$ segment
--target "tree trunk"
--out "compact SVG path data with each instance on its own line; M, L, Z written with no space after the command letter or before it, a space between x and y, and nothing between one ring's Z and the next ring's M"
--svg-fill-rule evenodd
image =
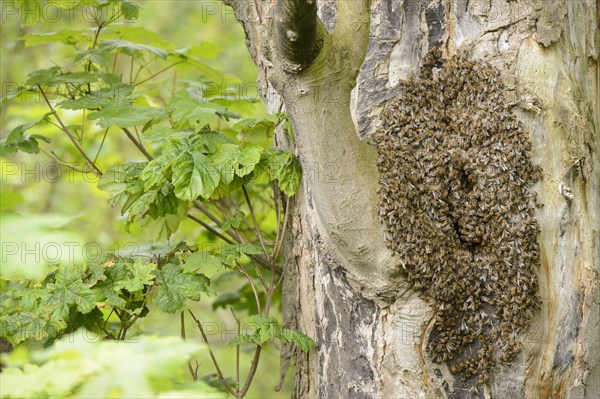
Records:
M462 397L535 398L549 397L596 398L600 390L600 352L594 342L600 334L600 296L598 287L600 258L599 82L598 56L600 11L593 0L571 1L438 1L332 1L318 1L320 19L314 20L310 1L285 2L283 8L268 2L228 0L246 31L249 49L260 71L259 82L271 110L277 110L283 103L292 120L295 136L293 144L278 136L278 145L293 147L303 166L303 186L295 201L284 288L284 322L307 333L317 341L318 349L296 358L296 398L414 398ZM474 61L483 60L497 70L505 87L503 97L531 140L531 159L542 168L543 179L533 188L542 207L537 209L539 257L536 270L541 304L526 329L517 338L523 348L511 362L493 367L489 381L461 382L445 362L434 362L427 348L436 314L431 298L410 287L401 271L401 258L393 255L384 238L385 227L379 219L377 148L367 143L381 129L383 101L403 96L401 83L420 70L430 49L439 48L446 60L459 53ZM284 350L282 364L290 361Z

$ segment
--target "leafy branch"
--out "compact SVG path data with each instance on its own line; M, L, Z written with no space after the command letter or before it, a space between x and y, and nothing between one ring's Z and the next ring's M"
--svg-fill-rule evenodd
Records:
M277 291L285 275L281 254L290 215L290 199L298 191L302 172L298 161L292 152L269 147L275 128L288 120L283 113L247 119L227 108L219 96L210 96L187 81L174 79L181 66L188 65L198 72L194 79L219 82L225 77L194 56L194 49L180 49L142 28L113 25L119 18L137 18L138 6L128 0L106 2L93 0L85 3L101 10L114 3L121 7L104 18L95 14L96 29L65 29L49 33L29 33L22 38L26 46L62 43L71 50L69 67L56 65L31 72L25 85L16 92L2 99L1 104L25 94L35 92L41 94L50 112L16 127L0 143L0 156L19 152L42 153L61 165L80 172L87 172L64 161L60 151L75 150L85 161L86 166L99 178L98 187L108 193L108 205L119 208L128 225L135 224L156 233L155 241L162 241L176 235L182 222L190 220L197 224L203 240L219 245L203 253L193 244L179 243L160 255L145 257L124 257L114 253L95 261L59 264L41 280L11 279L1 302L0 335L16 345L29 341L38 341L48 345L79 328L84 328L105 338L123 341L138 333L133 327L153 309L180 315L181 338L185 340L185 315L192 317L214 365L218 380L226 391L239 399L246 395L254 379L264 346L277 339L296 345L306 351L315 343L301 333L284 329L270 314L278 300ZM213 301L213 307L229 307L236 325L235 352L235 383L223 374L201 323L188 307L189 303L215 295L213 277L234 272L240 286L236 292L225 292ZM106 144L114 148L122 148L109 131L124 132L129 147L142 159L114 164L114 158L101 153ZM42 134L27 134L46 122L69 137L69 148L59 148ZM163 99L150 93L161 86L155 78L174 70L172 98ZM240 347L250 344L254 351L249 370L243 380L240 375ZM187 366L193 381L199 380L198 366L186 357ZM240 334L243 319L255 327L254 334ZM234 313L234 309L252 315L245 319ZM100 167L103 161L112 163L103 171Z

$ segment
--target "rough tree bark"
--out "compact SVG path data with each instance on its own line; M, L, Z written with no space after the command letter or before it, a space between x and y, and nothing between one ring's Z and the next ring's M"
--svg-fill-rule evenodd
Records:
M284 105L291 118L295 134L294 143L278 136L278 145L293 147L303 166L303 185L295 203L284 292L284 322L304 331L318 341L318 349L296 359L296 397L301 398L378 398L455 397L542 398L551 397L596 398L600 393L600 350L595 341L600 336L599 243L600 181L598 52L600 44L598 4L594 1L484 0L328 0L278 1L226 0L244 27L250 52L259 69L259 84L272 111ZM490 383L471 393L453 377L445 365L432 362L425 351L428 329L433 313L430 303L408 288L406 283L392 272L399 266L384 242L378 215L376 150L366 142L378 125L378 107L384 100L399 95L398 83L417 72L431 47L439 47L447 58L463 50L474 60L484 60L500 71L513 112L525 126L532 142L532 159L544 169L543 179L535 188L543 208L537 209L541 263L538 273L542 306L522 340L524 349L510 365L495 368ZM283 366L290 360L283 354Z

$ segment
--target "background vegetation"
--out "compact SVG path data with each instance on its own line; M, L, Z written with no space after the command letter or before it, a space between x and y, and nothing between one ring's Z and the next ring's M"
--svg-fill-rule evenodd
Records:
M137 265L135 259L156 259L157 254L172 254L185 265L195 250L201 252L220 242L217 236L190 219L183 219L173 235L157 237L156 229L132 219L132 212L121 213L122 206L108 206L111 195L102 189L98 176L73 170L61 163L73 162L79 169L84 164L80 155L55 123L40 123L27 131L28 137L42 136L52 141L34 140L41 153L8 150L7 139L18 127L40 118L50 111L39 91L26 93L3 102L0 112L4 150L1 157L2 183L0 190L1 229L3 250L1 287L3 317L15 317L15 303L22 305L28 298L18 293L35 289L54 289L65 281L76 281L93 286L93 267L108 269L114 265L104 258L96 266L68 269L71 253L77 262L89 260L90 253L115 256L124 269L132 270L131 282L145 266L147 281L138 281L139 287L121 287L134 298L137 293L143 296L153 283L161 290L165 283L155 283L165 271L160 261ZM25 394L5 387L30 387L35 383L44 392L57 396L74 394L73 384L79 396L147 397L150 393L166 397L224 396L208 352L193 322L187 321L185 327L186 342L172 338L181 334L181 313L166 313L159 302L135 310L135 325L125 333L131 346L114 342L81 330L67 330L63 337L58 328L45 337L32 337L21 331L11 335L6 323L1 325L3 336L8 336L16 347L12 354L3 356L3 365L12 367L2 373L2 396L19 396ZM142 72L152 79L136 96L136 105L166 109L182 85L189 91L196 88L239 116L265 122L261 125L235 125L235 119L220 118L210 127L246 146L258 144L266 149L271 146L270 134L276 124L285 123L283 116L268 116L255 88L256 71L244 45L243 31L221 2L195 1L149 1L133 3L142 7L132 18L119 17L111 26L144 29L134 34L136 44L186 51L202 60L199 66L182 64L154 76L169 64L157 58ZM2 98L11 97L18 87L32 80L31 72L59 65L68 71L77 67L69 41L46 40L46 34L63 30L95 29L97 17L89 14L94 9L99 12L123 1L88 1L94 8L78 8L73 13L44 2L3 2L0 77L3 89ZM209 330L208 337L226 379L234 378L236 366L236 347L227 344L236 334L236 322L230 308L240 317L256 314L252 290L241 274L223 266L209 275L211 298L202 293L201 301L188 301L187 305ZM80 136L90 154L101 153L96 164L104 171L115 165L146 160L144 156L118 128L110 127L106 130L89 119L89 111L63 109L58 111L66 126L82 125ZM279 393L273 390L279 375L279 344L285 337L265 346L257 375L246 397L266 398L289 397L292 384L290 374ZM257 182L251 195L260 229L275 234L281 221ZM136 134L151 153L164 153L166 136L153 140L136 130ZM112 66L126 81L130 70L130 56L114 57ZM43 251L44 243L78 243L73 253L61 245L59 259ZM191 358L196 365L205 385L189 385L192 378L185 363ZM248 369L254 352L242 344L239 362L243 373ZM119 323L106 307L101 316L120 335ZM279 295L276 291L273 296L271 316L280 320ZM31 6L35 11L28 16L21 11ZM249 219L249 210L241 201L244 214ZM311 344L296 336L296 344ZM196 214L197 219L209 221L205 215ZM253 250L243 258L248 263ZM82 313L80 303L74 313ZM229 223L240 225L234 218ZM72 323L78 327L86 323Z

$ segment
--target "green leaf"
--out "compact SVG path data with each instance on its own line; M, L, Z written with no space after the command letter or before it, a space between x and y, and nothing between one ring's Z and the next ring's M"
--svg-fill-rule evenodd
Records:
M111 26L107 29L102 31L101 35L101 39L119 39L128 41L134 43L138 43L156 46L162 49L173 49L176 47L157 33L141 26L135 26L131 23L126 25L115 25Z
M26 47L29 47L41 44L56 43L61 43L69 45L75 45L86 39L87 30L82 30L62 29L59 31L40 34L32 33L27 34L21 37L20 40L24 41Z
M90 62L98 66L98 67L105 68L111 65L113 58L111 53L104 49L96 48L80 50L74 53L74 64L77 65L81 64L83 62Z
M82 280L84 266L79 264L68 264L59 266L55 278L55 282L47 284L49 295L42 298L41 302L41 306L48 306L52 311L51 321L62 321L67 319L69 314L69 307L74 304L79 312L85 314L91 312L102 298L98 290L94 288L89 288Z
M108 106L112 103L127 103L132 101L131 95L133 91L133 86L121 83L117 83L108 88L104 88L90 93L73 100L72 99L60 101L57 105L60 108L76 110L81 109L96 109Z
M182 220L186 218L189 205L187 202L177 200L177 197L165 196L165 201L156 205L155 212L160 213L160 216L153 216L153 207L151 207L149 213L152 217L143 219L141 223L142 227L152 232L156 241L168 239L172 233L177 230ZM174 212L169 209L174 202Z
M220 172L222 181L228 184L232 181L235 175L242 177L247 175L253 171L255 165L260 161L262 149L260 147L254 146L245 148L235 144L223 144L218 149L211 157L211 160L216 164L218 169Z
M100 178L98 184L98 188L110 194L109 204L112 208L117 205L121 207L121 212L125 213L135 200L142 196L142 185L139 180L139 175L146 166L146 162L131 162L124 164L114 165L108 168L104 174Z
M125 20L133 20L138 18L140 5L132 1L128 0L123 0L121 3L121 13L123 16Z
M210 131L206 132L202 131L194 136L194 142L199 145L204 149L210 154L214 153L217 149L219 144L232 143L232 140L231 140L222 134L214 131Z
M166 177L166 173L175 159L177 155L174 151L169 151L150 161L141 173L140 178L144 185L144 189L148 190L157 184Z
M233 127L239 129L242 134L247 135L253 135L270 136L281 119L276 115L269 115L268 117L262 118L251 118L243 119L235 123Z
M275 318L271 316L266 317L253 315L244 319L244 330L253 329L254 333L244 334L231 341L229 345L234 345L242 343L254 343L259 345L263 345L276 339L279 339L284 342L295 345L304 352L308 352L311 348L316 346L316 343L310 338L299 331L291 329L283 329L279 321Z
M156 302L162 310L169 313L173 313L184 310L186 299L198 301L201 297L201 293L211 293L209 287L210 280L205 276L198 274L184 274L181 267L173 264L167 264L160 270L154 270L158 283Z
M107 277L104 273L105 269L105 265L101 263L97 263L87 263L87 275L84 281L89 287L93 287L97 282L102 281L106 281Z
M151 119L163 116L163 111L157 108L149 107L135 107L127 103L111 103L99 111L93 112L89 114L88 118L92 120L99 119L98 124L100 127L105 128L115 125L119 127L130 127L147 123Z
M152 285L156 276L151 274L156 268L156 264L153 262L148 262L141 259L137 259L132 263L127 263L127 270L130 272L127 279L119 281L114 286L115 292L124 289L131 293L143 290L145 286Z
M132 201L127 203L123 206L124 210L128 212L131 219L137 215L142 215L149 211L151 206L156 201L158 194L158 190L152 190L142 194L138 197L130 197Z
M4 156L6 154L21 151L28 153L36 154L40 152L39 148L38 139L49 143L50 139L40 135L36 134L25 136L24 133L33 127L48 121L48 117L50 112L35 120L28 123L17 126L9 134L5 140L0 141L0 156Z
M175 195L173 185L169 182L165 182L157 192L156 201L151 205L148 214L155 219L170 214L174 215L183 213L183 218L187 212L187 205L184 201L180 201ZM183 210L179 208L184 208Z
M292 161L284 168L283 168L279 174L278 185L280 189L283 193L289 197L294 196L298 190L300 183L302 173L300 164L296 158L294 157Z
M215 117L222 113L227 113L226 107L205 101L200 101L193 97L186 91L183 90L176 93L168 106L171 117L171 123L175 129L184 129L189 127L198 130L213 121Z
M192 45L185 48L176 51L180 54L185 55L193 58L198 57L206 59L214 59L222 51L221 47L211 42L203 42L196 45Z
M293 344L304 352L308 352L311 348L316 347L316 342L301 332L296 330L288 329L283 329L281 337L282 341Z
M7 84L4 91L6 94L4 97L0 98L0 109L8 101L14 98L18 98L20 96L25 93L32 93L36 91L33 88L21 85L13 89L10 84Z
M222 228L225 232L226 231L232 228L236 229L240 227L241 224L246 216L244 212L240 211L235 214L233 218L225 220L223 223Z
M41 341L49 337L49 332L51 329L47 319L35 313L29 312L18 312L20 313L0 317L0 337L8 338L14 345L32 338L37 341Z
M211 67L205 63L199 60L185 56L184 54L179 54L180 58L184 59L188 65L199 71L208 81L213 82L220 82L225 80L232 81L239 81L239 79L229 75L225 75L220 71ZM172 55L177 55L176 53Z
M218 253L220 253L221 259L223 263L233 268L238 263L243 263L251 261L248 255L255 255L264 253L260 246L252 244L230 244L226 245L223 245Z
M117 50L124 54L131 56L140 56L146 53L152 54L162 59L166 59L169 54L167 50L161 48L143 44L137 44L126 40L114 39L104 39L99 42L98 48L104 51Z
M53 83L57 76L59 75L61 68L57 66L55 66L47 69L43 69L37 70L28 74L29 78L26 82L25 85L29 86L42 85L50 83Z
M186 151L179 156L174 162L172 168L172 181L175 188L175 194L178 198L189 201L195 200L199 196L208 199L218 185L220 177L219 172L207 157L203 154Z
M156 125L151 127L146 130L142 130L143 136L144 141L149 142L161 142L165 140L172 134L175 132L170 126L164 126Z
M198 272L210 279L216 274L226 269L225 268L219 256L211 254L208 252L197 252L189 256L185 261L183 268L184 273L194 273Z
M281 338L281 325L277 319L271 316L263 317L254 315L256 316L250 316L244 319L245 331L249 328L255 331L251 334L244 334L231 341L229 345L243 343L254 343L259 345L263 345L268 342L272 341L276 338Z
M75 85L87 84L97 82L98 78L97 74L90 72L67 72L67 73L56 75L51 83L57 84L55 83L67 83Z
M292 152L274 149L263 152L263 156L261 160L261 164L260 168L266 168L268 171L270 179L278 181L278 185L281 191L285 193L289 197L294 196L299 187L301 178L301 167L299 162Z

